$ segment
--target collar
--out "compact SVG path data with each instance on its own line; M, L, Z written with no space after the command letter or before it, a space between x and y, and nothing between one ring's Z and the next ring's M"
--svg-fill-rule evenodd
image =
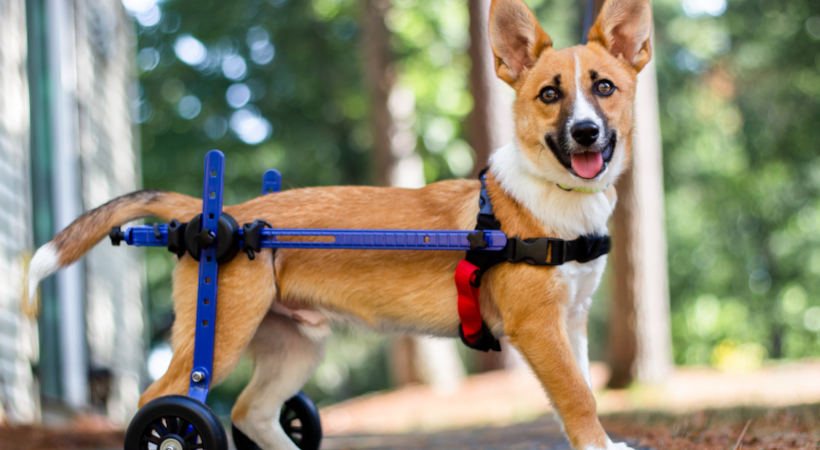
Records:
M573 188L556 182L556 186L565 191L570 192L577 192L587 194L594 194L602 192L608 189L612 184L608 184L603 187L598 189L584 188L577 187Z

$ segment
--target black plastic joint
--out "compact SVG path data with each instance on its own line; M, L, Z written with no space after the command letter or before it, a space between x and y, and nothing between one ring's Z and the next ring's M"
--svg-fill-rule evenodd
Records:
M176 219L172 219L168 226L168 245L167 247L169 251L175 254L179 257L183 256L187 250L184 237L187 223L181 223Z
M201 229L202 218L200 213L195 216L186 224L183 236L184 248L195 260L199 260L200 251L205 248L211 245L216 245L216 258L219 263L229 262L236 255L239 250L238 224L233 217L226 213L222 213L218 220L216 237L206 230Z
M477 250L487 248L488 244L485 237L485 232L482 230L477 230L467 235L467 238L470 244L470 250Z
M266 227L272 227L269 223L261 219L257 219L252 223L245 223L243 226L243 248L258 252L261 250L262 234L262 229Z
M115 226L110 230L109 235L112 245L119 246L124 239L125 238L124 233L119 226Z

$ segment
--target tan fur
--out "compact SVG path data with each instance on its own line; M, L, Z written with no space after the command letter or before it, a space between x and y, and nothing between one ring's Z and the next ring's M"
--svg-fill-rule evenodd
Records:
M236 424L271 448L292 445L278 428L272 432L281 402L297 391L321 357L324 321L303 318L349 318L376 328L454 337L459 322L453 273L464 252L446 251L391 251L279 249L276 253L264 249L254 261L241 254L219 268L214 379L216 385L230 373L247 347L256 363L253 379L238 400L231 416ZM493 0L490 17L490 34L498 75L517 91L514 107L517 148L527 163L527 186L536 186L538 195L551 196L552 205L569 205L583 213L596 214L602 228L615 200L615 189L608 186L595 203L587 203L587 194L561 191L547 174L569 175L547 148L545 133L559 129L575 102L575 92L589 92L596 75L611 80L619 89L610 97L593 98L605 121L625 143L605 174L611 184L628 162L636 76L650 56L651 15L648 0L609 1L592 29L589 44L555 51L550 39L521 0ZM577 304L578 279L587 280L581 270L502 263L488 272L481 290L482 317L495 334L505 334L519 348L543 384L561 418L570 441L575 448L612 446L597 418L595 402L569 338L586 332L586 310ZM438 182L420 189L357 187L302 188L264 196L224 209L241 224L262 218L278 228L449 229L472 230L475 226L480 185L474 179ZM113 227L145 215L186 221L201 210L201 201L177 193L142 191L112 201L83 215L54 238L61 266L74 262ZM185 254L175 270L173 295L176 317L172 338L174 355L167 373L144 392L140 405L162 395L186 393L192 364L196 310L197 262ZM545 225L538 197L512 196L490 170L486 184L496 214L506 235L525 238L547 236L575 237ZM540 90L558 79L566 98L551 105L537 99ZM548 214L570 214L570 210L554 210ZM512 170L498 163L493 170ZM577 216L597 226L588 216Z
M82 215L55 236L52 242L60 252L59 262L61 266L69 265L77 260L108 234L112 227L121 225L134 219L151 216L160 218L167 221L173 218L177 218L182 221L186 221L201 211L201 201L185 195L171 192L145 190L131 193L114 199L109 202Z

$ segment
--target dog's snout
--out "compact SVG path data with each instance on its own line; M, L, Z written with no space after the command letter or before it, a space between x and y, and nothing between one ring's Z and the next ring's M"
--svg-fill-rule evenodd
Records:
M571 128L570 132L573 139L579 144L584 146L588 146L594 143L597 139L599 135L599 127L594 122L587 120L575 123Z

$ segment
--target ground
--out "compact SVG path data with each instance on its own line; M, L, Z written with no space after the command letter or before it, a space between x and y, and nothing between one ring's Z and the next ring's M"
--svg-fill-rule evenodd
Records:
M679 369L662 385L621 390L598 390L598 403L604 426L616 438L642 448L677 449L720 449L737 448L820 449L820 361L781 364L746 373L729 373L706 369ZM470 377L454 392L438 392L423 386L412 386L355 399L322 409L322 415L326 436L322 446L327 449L426 448L466 449L470 448L511 449L568 448L538 383L527 370L488 373ZM123 431L102 420L81 415L71 423L58 428L0 426L0 448L31 449L121 449ZM606 376L606 367L597 363L593 368L593 385L599 389Z

